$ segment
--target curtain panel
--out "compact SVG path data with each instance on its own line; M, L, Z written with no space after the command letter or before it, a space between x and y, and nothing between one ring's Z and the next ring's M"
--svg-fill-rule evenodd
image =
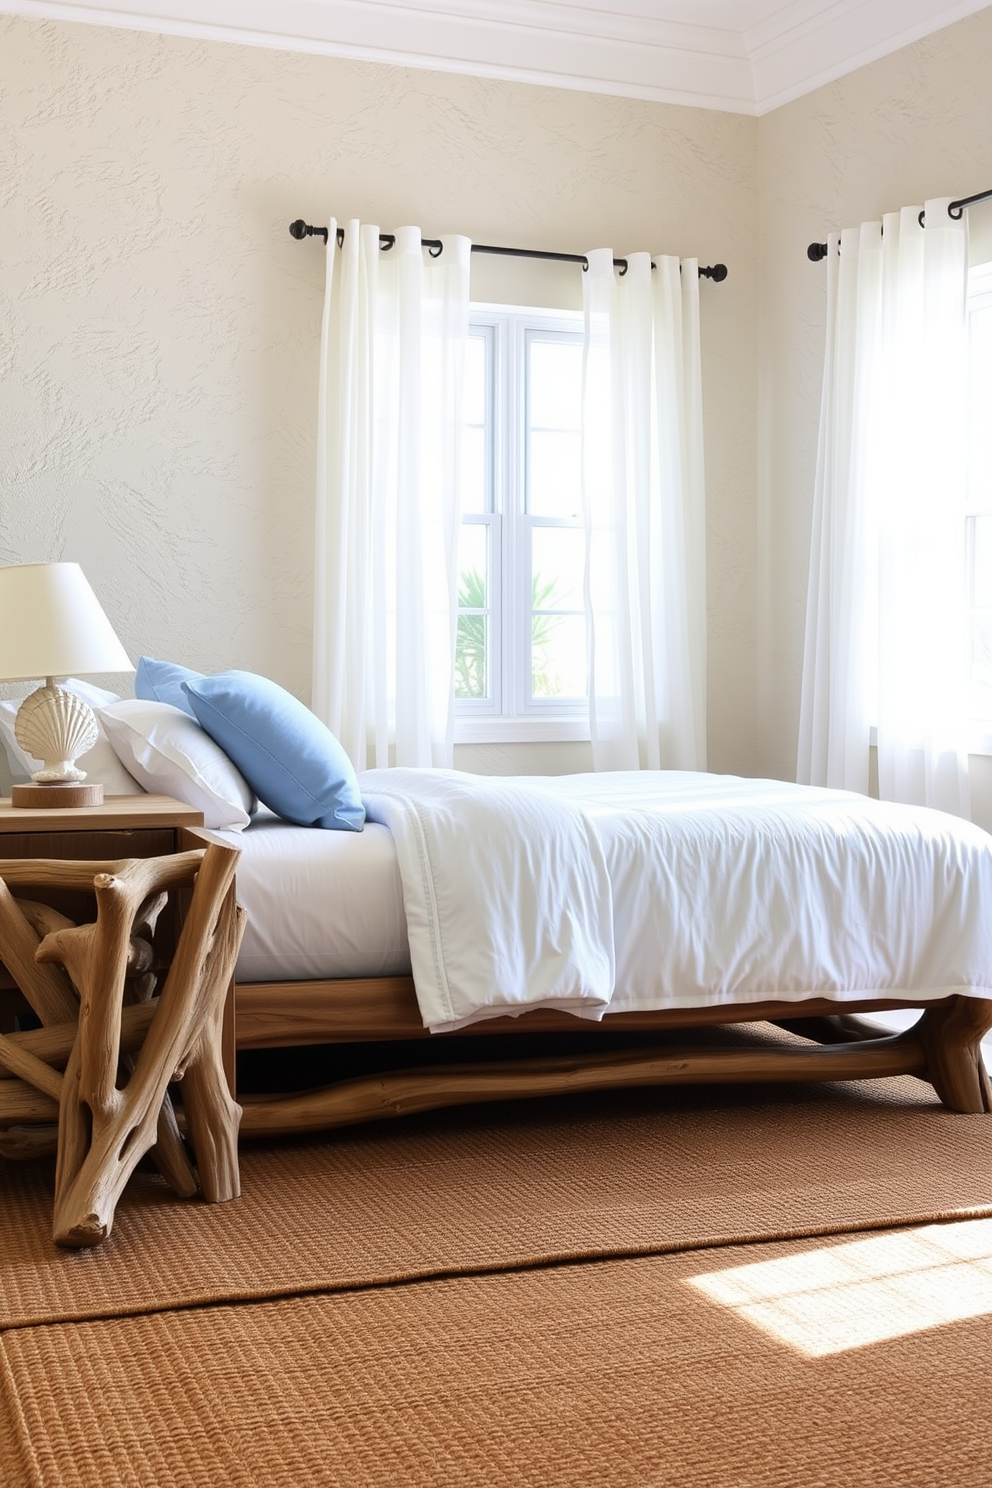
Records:
M967 817L970 813L967 746L967 621L964 566L967 424L967 215L956 221L947 216L947 198L926 202L923 227L916 206L828 238L827 331L812 527L797 778L802 782L868 792L870 729L877 728L879 794L881 798L930 805Z
M468 325L470 240L448 235L437 258L425 254L419 228L400 228L390 249L380 249L378 226L349 221L339 250L335 219L328 229L326 286L321 335L316 503L313 709L338 737L356 767L397 765L451 767L453 746L453 654L457 607L457 560L463 371Z
M589 639L589 707L594 768L606 769L706 768L706 568L698 261L632 253L622 276L614 271L612 249L590 251L583 283L585 321L583 444L583 503L587 536L587 623Z

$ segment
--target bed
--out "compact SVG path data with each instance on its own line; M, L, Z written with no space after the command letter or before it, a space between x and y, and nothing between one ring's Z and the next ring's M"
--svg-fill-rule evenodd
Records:
M241 850L236 884L248 921L232 994L227 1066L233 1081L237 1051L337 1045L338 1078L278 1096L244 1093L244 1135L311 1130L450 1104L643 1083L842 1079L917 1074L954 1110L984 1113L992 1104L980 1041L992 1024L992 837L971 824L936 812L773 781L668 771L494 779L451 771L369 770L359 780L333 735L284 689L251 673L202 674L142 657L132 700L69 681L98 711L100 742L84 761L110 795L146 788L201 810L207 831ZM713 1046L713 1027L773 1022L804 1036L789 1043ZM14 737L15 701L0 702L0 734L12 773L31 770ZM300 779L313 766L331 830L289 823L315 820ZM870 1016L910 1008L920 1017L902 1034L879 1033ZM407 1067L386 1069L397 1045ZM256 811L258 795L282 812ZM182 704L210 705L199 719Z
M968 1113L992 1109L980 1039L992 1025L992 838L971 824L936 812L784 783L675 772L491 780L447 771L370 771L359 778L369 818L362 833L296 828L263 811L243 832L215 834L241 847L237 891L249 920L236 973L234 1040L238 1050L399 1042L424 1049L423 1066L375 1072L284 1095L243 1095L243 1136L313 1130L453 1104L637 1084L852 1079L914 1074L931 1082L946 1107ZM577 1034L566 1052L431 1064L429 1044L532 1033ZM805 1037L779 1046L714 1045L688 1033L675 1047L656 1044L655 1033L761 1021L779 1024ZM882 1033L861 1015L908 1008L920 1012L915 1025L901 1034Z

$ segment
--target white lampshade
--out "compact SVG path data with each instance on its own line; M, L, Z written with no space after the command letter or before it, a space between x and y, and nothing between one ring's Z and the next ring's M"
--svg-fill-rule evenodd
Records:
M135 670L79 565L72 561L0 567L0 679L17 680L110 672L129 672Z

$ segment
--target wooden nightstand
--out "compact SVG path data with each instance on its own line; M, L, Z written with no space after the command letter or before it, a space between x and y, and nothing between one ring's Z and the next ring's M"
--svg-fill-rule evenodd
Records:
M163 856L203 844L186 833L204 823L202 813L167 796L144 794L106 798L100 807L61 809L14 808L9 798L0 798L0 859L63 859L92 861ZM0 973L0 1033L12 1029L15 1018L27 1008L23 998ZM225 1045L225 1065L233 1081L233 1008L228 1019L230 1025L230 1053Z
M138 794L131 796L108 797L100 807L49 810L13 807L9 798L0 798L0 858L65 858L94 860L109 858L161 856L179 850L184 844L181 839L184 829L203 826L203 814L166 796Z
M238 1194L237 1129L240 1111L233 1098L225 1065L233 1069L233 972L245 918L235 901L234 873L239 851L202 831L202 814L165 796L114 797L94 808L24 809L0 799L0 954L3 958L0 1006L10 1030L14 1010L32 1007L43 1026L0 1033L0 1113L5 1156L27 1156L49 1147L56 1121L59 1157L56 1181L55 1238L62 1245L94 1245L110 1231L118 1195L142 1153L150 1149L176 1193L220 1202ZM167 1091L172 1079L181 1079L190 1153L184 1147Z

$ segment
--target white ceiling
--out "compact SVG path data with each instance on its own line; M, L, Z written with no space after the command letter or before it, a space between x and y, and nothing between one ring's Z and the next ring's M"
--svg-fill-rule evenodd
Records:
M759 115L987 6L992 0L99 0L0 0L0 12L110 25L523 81Z

